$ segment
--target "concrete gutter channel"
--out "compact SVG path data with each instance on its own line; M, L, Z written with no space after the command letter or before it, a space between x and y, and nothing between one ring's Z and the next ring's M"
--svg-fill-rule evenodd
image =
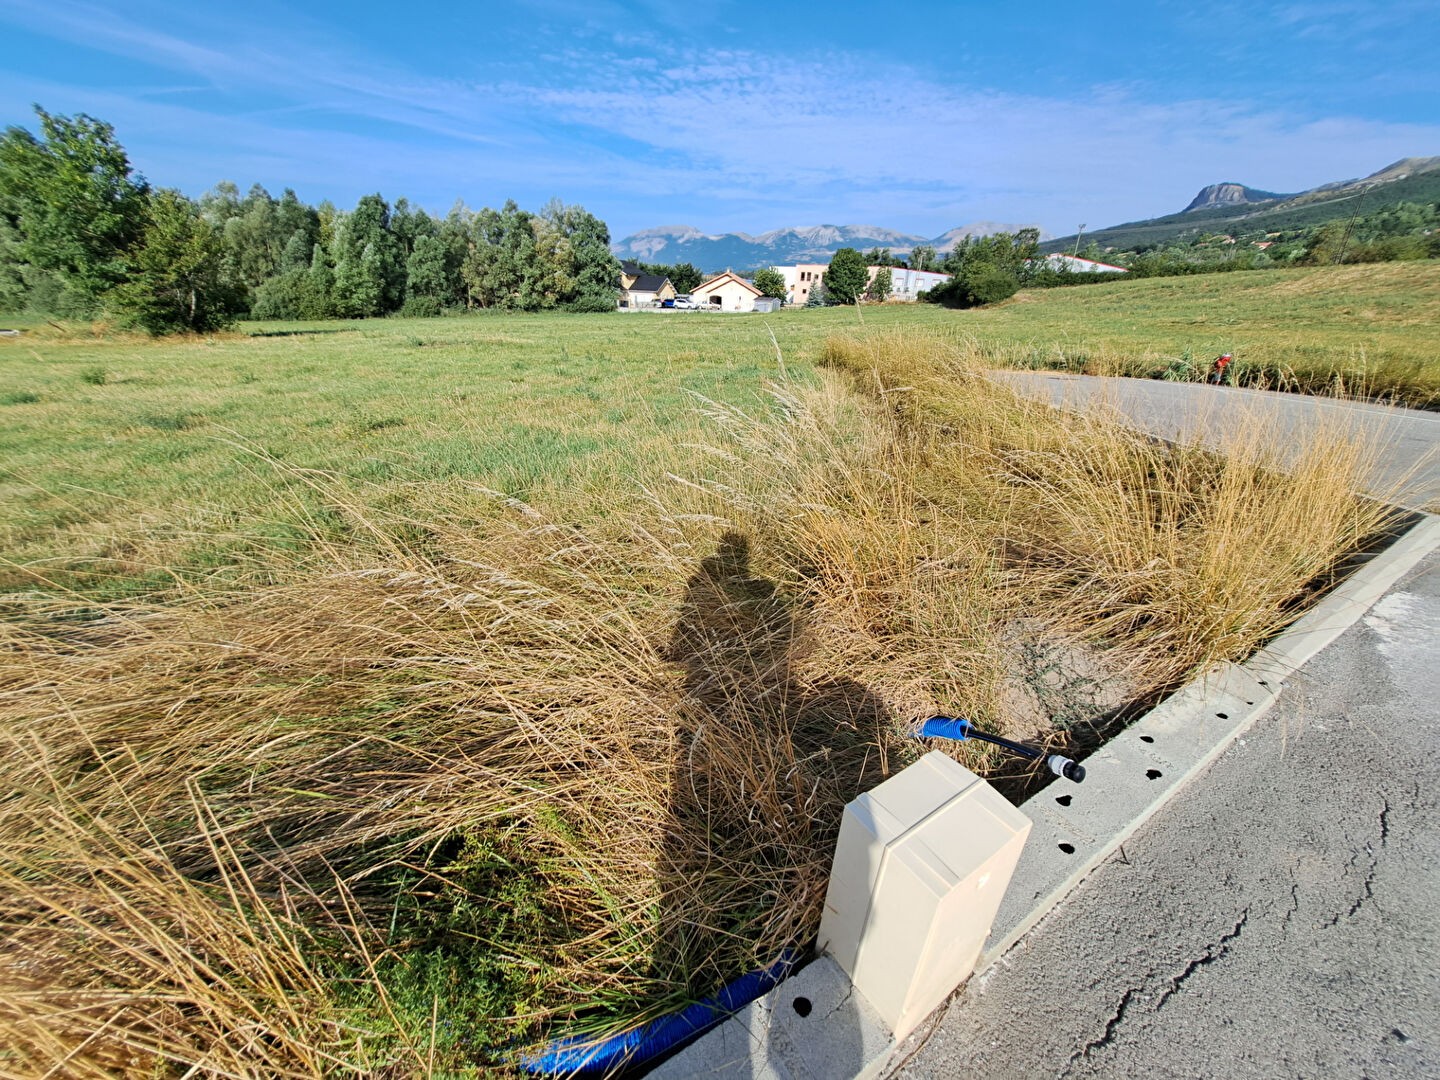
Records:
M1088 774L1084 785L1051 784L1019 807L1034 824L974 973L978 976L997 961L1093 871L1270 709L1295 673L1357 621L1420 560L1440 546L1440 517L1424 514L1390 545L1367 559L1285 631L1242 664L1222 663L1173 695L1083 761ZM833 960L824 955L649 1074L658 1080L700 1076L755 1080L881 1076L887 1071L897 1045L887 1028Z

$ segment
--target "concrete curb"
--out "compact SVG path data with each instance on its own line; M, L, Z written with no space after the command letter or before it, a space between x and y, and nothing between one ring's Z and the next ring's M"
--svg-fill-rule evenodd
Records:
M1400 578L1440 545L1440 516L1426 514L1383 550L1368 559L1293 624L1242 664L1223 663L1181 689L1083 761L1088 772L1084 786L1053 783L1019 807L1035 823L974 974L981 974L1009 950L1080 883L1259 719L1302 666L1359 620ZM702 1076L786 1080L801 1077L874 1077L885 1073L897 1045L836 964L823 956L655 1071L655 1078ZM805 999L804 1016L794 1002Z

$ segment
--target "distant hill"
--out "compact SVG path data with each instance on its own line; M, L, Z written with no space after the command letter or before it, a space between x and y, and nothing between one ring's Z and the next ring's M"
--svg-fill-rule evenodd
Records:
M1186 213L1196 210L1217 207L1227 207L1283 199L1292 197L1278 193L1261 191L1234 182L1225 182L1204 187L1185 209Z
M870 225L828 225L783 228L757 235L741 233L707 234L687 225L663 226L642 230L611 245L618 258L664 263L690 262L702 270L746 269L803 262L828 262L834 252L845 246L861 249L886 248L901 256L919 245L930 245L942 254L949 251L963 237L1016 231L1025 226L986 221L954 228L931 239Z
M1363 178L1328 183L1295 195L1266 192L1229 181L1204 187L1184 210L1170 215L1122 224L1085 233L1082 240L1120 251L1172 242L1205 233L1247 232L1257 230L1278 231L1316 225L1350 215L1358 207L1366 214L1399 202L1432 203L1440 200L1440 156L1405 158ZM1043 252L1065 251L1075 244L1075 235L1047 240L1042 245Z

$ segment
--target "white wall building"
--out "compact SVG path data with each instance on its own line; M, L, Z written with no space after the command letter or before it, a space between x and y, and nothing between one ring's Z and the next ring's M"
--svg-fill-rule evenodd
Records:
M736 312L754 311L754 301L762 294L755 286L732 272L727 271L704 282L691 293L692 303L698 308L717 311Z
M890 267L892 286L890 299L899 301L912 302L917 300L921 294L937 287L950 279L950 275L933 271L922 271L896 267ZM881 267L871 265L868 269L867 289L872 283Z

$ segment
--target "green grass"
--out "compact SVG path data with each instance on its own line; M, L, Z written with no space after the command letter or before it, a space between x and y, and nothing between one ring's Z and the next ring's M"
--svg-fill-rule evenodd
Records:
M526 499L545 489L572 498L649 476L691 419L694 394L725 401L751 400L777 368L774 344L762 319L575 317L556 315L296 325L255 324L216 339L154 342L136 337L71 338L43 325L4 351L6 422L1 436L0 547L15 562L45 560L44 573L97 587L114 572L132 578L136 562L121 549L175 535L141 562L219 566L248 533L272 535L303 523L320 509L306 479L315 470L363 488L369 500L417 483L464 481ZM844 322L844 312L768 320L796 363L817 326Z
M1440 263L1428 262L1126 280L1092 286L1027 292L996 308L967 313L966 325L993 364L1146 377L1203 378L1212 359L1223 351L1234 354L1233 375L1243 384L1308 392L1338 392L1386 398L1415 407L1440 407Z
M1200 379L1215 354L1233 352L1236 379L1253 385L1380 395L1425 408L1440 403L1440 265L1414 263L1144 280L1026 292L997 308L958 312L925 305L789 311L766 317L525 315L301 324L253 323L214 338L158 341L19 319L27 334L0 343L0 551L12 565L0 569L0 588L33 587L38 580L108 597L152 589L180 572L228 571L255 544L310 532L326 519L325 499L310 485L315 471L354 489L353 498L394 506L434 482L479 484L521 499L603 506L615 492L661 476L692 424L695 395L730 403L755 401L765 379L778 373L777 345L791 374L805 373L827 334L860 328L914 327L973 345L987 363L1108 374Z

